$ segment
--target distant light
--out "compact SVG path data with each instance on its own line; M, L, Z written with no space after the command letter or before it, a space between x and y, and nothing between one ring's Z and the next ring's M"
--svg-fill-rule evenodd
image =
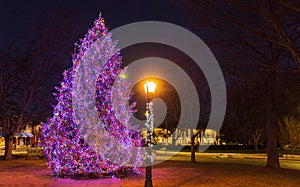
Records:
M120 76L120 78L125 79L127 79L127 75L125 73L121 73Z

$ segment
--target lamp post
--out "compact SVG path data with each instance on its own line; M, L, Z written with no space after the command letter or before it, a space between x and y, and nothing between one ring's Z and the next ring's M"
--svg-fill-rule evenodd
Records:
M146 174L145 187L153 187L152 180L152 159L153 161L152 154L152 146L151 141L153 133L153 122L152 107L152 103L150 102L149 101L154 93L156 88L156 85L157 83L153 81L146 81L145 85L144 83L144 88L146 96L146 124L147 132L146 141L147 145L146 152Z

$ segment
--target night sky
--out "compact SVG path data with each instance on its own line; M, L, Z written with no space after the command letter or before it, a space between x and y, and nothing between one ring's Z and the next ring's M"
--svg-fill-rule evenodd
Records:
M42 0L44 1L36 0L20 1L0 0L0 20L1 24L0 31L0 36L1 46L6 45L17 37L24 33L29 32L32 25L44 18L50 15L54 15L63 10L70 9L82 24L81 36L82 36L92 23L92 21L98 17L99 12L102 12L111 30L119 26L138 21L164 21L174 23L186 27L191 27L191 19L188 12L177 2L168 0L160 1L162 0L156 0L152 1L148 0L118 1L116 0L91 0L87 1L79 0Z
M110 31L123 25L140 21L162 21L176 24L189 30L200 36L204 41L210 35L203 29L195 29L194 24L195 20L189 11L180 1L164 0L133 0L129 1L105 0L91 0L87 1L79 0L65 0L61 1L57 0L47 0L41 1L37 0L17 1L2 0L0 3L0 22L2 26L0 28L0 48L5 50L18 38L25 38L32 35L36 26L41 27L47 27L49 22L52 22L50 27L54 28L58 25L65 24L59 32L66 32L68 37L63 45L58 43L56 50L65 58L58 63L66 64L61 68L65 69L71 66L71 54L73 53L74 45L73 43L76 42L85 35L87 30L92 26L94 20L97 19L100 12L101 12ZM127 64L131 62L126 62L127 55L125 51L122 55L125 58L124 62ZM175 50L176 55L180 55ZM48 32L54 32L52 29ZM127 57L133 59L136 57Z
M67 24L63 28L62 32L67 32L70 37L66 41L62 46L58 45L55 50L60 51L59 58L56 63L61 66L57 72L51 79L52 83L48 87L47 95L52 95L52 92L55 92L54 87L58 86L62 78L62 72L72 66L71 54L73 53L74 43L84 36L86 32L92 25L94 20L98 18L99 13L101 12L110 31L111 30L120 26L139 21L162 21L176 24L197 33L198 30L193 29L194 18L190 14L190 13L179 1L165 0L153 0L155 1L145 0L119 1L115 0L91 0L87 1L79 0L44 0L42 1L38 0L18 1L2 0L0 3L0 21L2 26L0 28L0 48L6 50L18 37L25 38L32 35L33 30L36 26L41 27L47 27L49 20L55 23L50 27L56 27L55 24ZM181 52L173 48L157 44L141 45L130 47L122 51L123 61L125 65L130 63L140 58L151 56L156 56L168 59L179 65L187 66L187 64L194 63ZM53 96L51 96L51 103L54 104L56 103ZM61 14L66 14L66 17L61 16ZM194 79L199 81L199 76ZM201 73L200 69L197 73ZM164 93L167 95L171 93ZM187 72L190 74L193 72Z

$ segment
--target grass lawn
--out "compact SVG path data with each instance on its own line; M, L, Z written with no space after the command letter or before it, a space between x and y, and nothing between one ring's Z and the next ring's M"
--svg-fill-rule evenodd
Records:
M300 186L300 170L289 170L285 169L275 170L270 169L260 166L260 163L249 165L245 164L248 161L242 158L240 164L238 159L226 159L208 158L195 164L181 161L167 161L154 166L153 171L153 183L155 187L168 186L172 187L176 186L247 186ZM41 159L42 160L15 160L8 162L4 161L0 161L0 174L1 178L0 182L0 186L85 186L125 186L129 187L136 186L143 186L144 182L144 176L134 176L118 179L76 180L55 178L45 164L45 160ZM256 160L260 162L260 158Z

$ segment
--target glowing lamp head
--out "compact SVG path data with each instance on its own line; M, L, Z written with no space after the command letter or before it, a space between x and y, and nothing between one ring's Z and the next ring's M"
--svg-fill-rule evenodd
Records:
M156 88L156 85L157 83L153 81L146 81L146 84L145 82L144 87L145 93L154 93Z

